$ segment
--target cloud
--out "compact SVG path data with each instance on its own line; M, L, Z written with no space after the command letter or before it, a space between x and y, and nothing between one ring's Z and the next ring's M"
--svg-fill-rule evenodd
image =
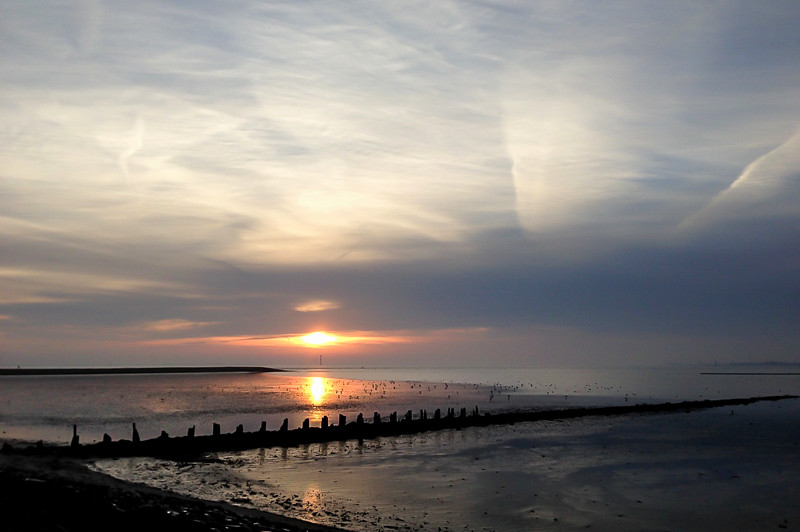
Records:
M167 332L180 331L190 329L194 329L217 324L213 322L198 322L181 319L164 319L152 322L148 322L141 324L142 328L149 331L160 332Z
M800 223L800 205L796 202L800 194L800 131L796 131L787 140L750 163L734 181L724 190L719 193L703 208L689 217L681 223L680 229L690 232L695 232L729 223L750 223L766 220L779 221L788 219L793 225Z
M704 336L722 352L768 331L784 349L797 343L786 322L796 315L797 166L800 66L788 60L800 52L795 36L800 10L796 3L751 4L610 2L601 7L586 2L479 2L406 5L363 3L340 5L267 4L242 0L234 8L164 2L121 7L106 2L18 2L4 8L0 102L5 124L0 134L0 309L15 353L66 352L82 357L80 338L94 337L98 352L123 352L137 330L160 336L203 338L285 337L313 330L366 331L419 338L449 329L479 330L499 341L521 361L539 333L551 339L535 344L574 354L605 334L603 353L640 349L651 339L686 347L692 335ZM491 343L448 342L400 344L460 356L457 351L491 350ZM128 346L143 356L179 353L179 346ZM623 336L639 338L634 349Z
M130 174L128 160L138 151L142 148L145 130L145 125L141 118L137 118L132 136L130 147L129 147L122 152L119 157L119 164L122 171L127 178Z
M341 308L339 304L335 302L322 300L314 300L295 306L294 309L299 312L320 312L329 310L333 310Z

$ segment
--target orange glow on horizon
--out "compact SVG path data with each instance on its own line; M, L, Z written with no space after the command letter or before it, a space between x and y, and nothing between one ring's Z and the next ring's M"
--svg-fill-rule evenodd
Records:
M313 347L320 347L332 344L337 342L338 338L321 331L317 331L301 337L302 342L308 346Z
M343 347L354 348L398 344L414 344L434 342L445 342L450 343L457 340L463 341L488 332L487 328L469 328L465 329L446 329L429 331L409 330L370 331L353 330L329 332L317 331L305 334L292 334L261 336L225 336L168 338L148 340L136 342L141 345L158 346L174 346L202 344L260 348L315 348L337 349Z

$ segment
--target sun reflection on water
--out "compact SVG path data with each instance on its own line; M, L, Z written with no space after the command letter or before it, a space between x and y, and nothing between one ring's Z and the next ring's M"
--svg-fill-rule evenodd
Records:
M318 485L312 484L304 491L302 498L302 510L305 514L303 519L313 522L318 522L321 516L325 513L323 493Z
M324 401L326 393L326 380L322 377L310 377L309 390L309 395L311 402L314 406L321 406Z

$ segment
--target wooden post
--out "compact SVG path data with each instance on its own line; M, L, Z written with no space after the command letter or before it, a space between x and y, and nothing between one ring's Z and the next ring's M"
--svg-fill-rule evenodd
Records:
M339 419L338 426L340 427L344 427L346 424L346 416L341 414L339 414Z
M215 437L219 437L221 433L221 428L219 424L217 423L213 423L213 430L212 435Z
M73 434L71 442L71 447L77 447L80 445L79 441L79 437L77 433L77 425L73 425Z
M135 445L136 444L140 442L140 437L138 431L136 427L136 423L132 423L132 441Z
M266 421L262 421L261 424L260 428L260 432L266 432Z
M328 416L323 416L322 420L321 421L321 428L323 429L327 429L328 427Z
M188 428L187 437L191 439L192 438L194 438L195 434L195 427L194 425Z
M302 429L304 430L308 430L310 427L310 422L309 418L305 418L303 421L302 425Z
M288 431L288 418L285 418L283 421L281 426L279 430L282 432L284 432Z

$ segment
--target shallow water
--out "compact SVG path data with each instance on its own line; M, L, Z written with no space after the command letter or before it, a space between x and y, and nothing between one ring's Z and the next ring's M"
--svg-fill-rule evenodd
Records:
M82 442L99 441L106 432L114 439L130 438L133 422L143 438L157 437L163 429L173 435L184 435L190 426L196 426L197 434L211 434L213 423L220 423L224 432L232 432L239 423L250 432L266 421L269 428L277 428L285 417L291 427L298 427L306 417L316 426L326 414L333 423L341 413L352 419L361 412L370 420L374 411L385 417L394 412L417 411L478 406L481 411L551 408L570 406L745 397L757 395L800 394L800 375L701 375L701 367L686 368L614 369L537 368L462 368L306 369L286 373L26 377L0 377L0 439L68 443L72 435L72 425L77 423Z
M609 418L584 418L558 422L523 423L507 427L472 428L368 441L310 445L287 449L266 449L213 455L219 463L180 463L148 459L124 459L98 462L97 467L114 475L213 500L221 500L359 531L386 530L575 530L590 527L603 530L764 530L800 521L800 486L795 477L800 465L800 400L790 400L686 413L631 415Z
M800 499L795 474L800 468L800 400L792 400L691 413L592 418L446 431L409 436L210 455L220 462L179 463L148 459L98 461L97 467L119 477L201 497L227 501L354 530L520 530L543 529L690 530L727 529L745 523L744 529L774 529L786 520L800 522L794 502ZM478 406L482 412L791 394L800 394L800 375L701 375L702 367L619 370L541 368L515 369L311 369L269 374L91 376L1 378L0 430L3 441L41 440L67 443L76 423L83 442L97 441L107 432L115 439L130 437L130 424L135 421L143 438L156 437L162 429L179 436L194 424L198 434L209 434L214 421L231 433L238 424L255 431L263 419L272 430L286 417L294 428L307 418L316 426L325 414L335 423L341 413L351 420L358 414L389 413Z

